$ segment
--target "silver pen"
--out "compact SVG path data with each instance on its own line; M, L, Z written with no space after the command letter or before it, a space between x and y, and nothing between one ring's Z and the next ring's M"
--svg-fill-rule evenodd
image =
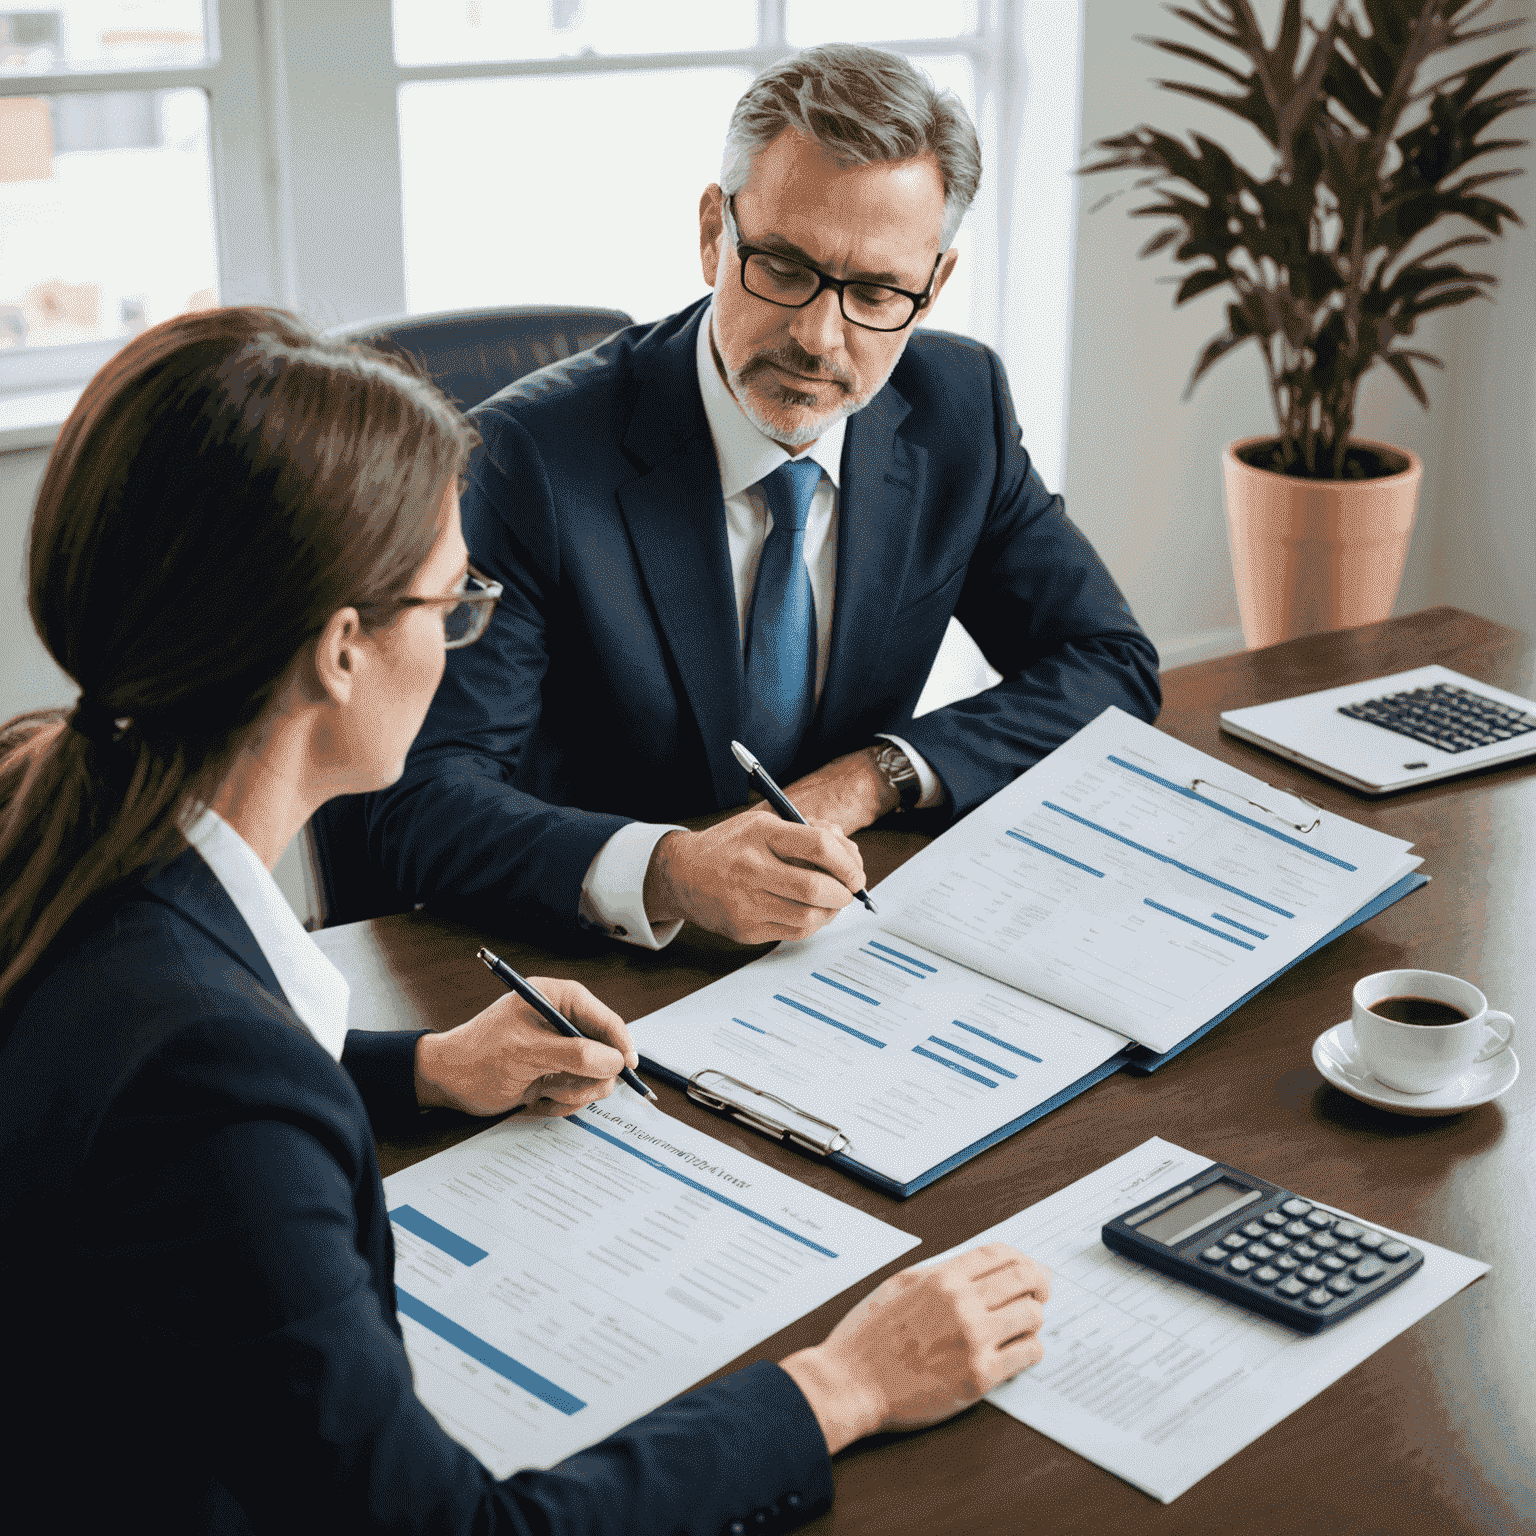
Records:
M768 802L783 820L802 825L808 825L807 821L779 787L754 755L742 743L732 740L731 749L737 761L753 779ZM878 910L866 890L862 888L853 893L871 913L877 914Z

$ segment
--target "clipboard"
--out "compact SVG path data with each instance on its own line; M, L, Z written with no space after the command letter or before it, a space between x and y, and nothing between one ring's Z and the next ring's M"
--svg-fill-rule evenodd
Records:
M1415 870L1381 892L1303 953L1274 972L1265 981L1164 1052L1156 1053L1134 1042L1063 1089L904 1184L858 1161L844 1150L851 1142L839 1127L717 1069L704 1068L687 1078L642 1055L643 1067L682 1090L696 1103L818 1158L885 1193L903 1200L995 1145L1022 1130L1121 1069L1140 1076L1150 1075L1205 1035L1296 964L1427 883L1431 877Z

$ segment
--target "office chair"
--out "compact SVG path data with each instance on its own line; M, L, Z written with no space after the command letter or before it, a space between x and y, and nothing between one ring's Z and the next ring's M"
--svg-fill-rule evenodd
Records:
M331 329L329 336L360 342L382 351L412 357L460 409L471 408L510 383L550 363L589 348L633 321L619 310L549 306L467 310L363 322ZM320 926L331 926L401 911L405 905L394 891L382 886L369 859L361 795L330 800L307 823L303 840L321 900Z
M330 329L328 336L359 342L383 351L414 358L461 411L470 409L506 385L546 365L593 346L617 330L632 324L631 316L621 311L558 306L464 310L359 322Z

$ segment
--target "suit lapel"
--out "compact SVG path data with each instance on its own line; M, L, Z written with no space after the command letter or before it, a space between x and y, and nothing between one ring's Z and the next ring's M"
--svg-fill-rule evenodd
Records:
M290 1004L271 966L241 914L210 866L195 849L190 848L144 881L144 889L154 897L177 910L242 964L291 1013Z
M837 566L831 653L822 698L802 758L823 762L822 747L834 743L861 712L872 677L885 650L896 599L902 591L912 551L913 508L921 503L927 451L898 437L897 430L911 408L894 387L887 385L865 409L849 418L844 444L838 520Z
M699 391L695 363L698 314L692 323L666 341L637 373L637 398L623 444L631 459L649 466L618 490L618 499L645 584L703 740L719 805L739 804L745 791L741 771L730 754L729 741L740 734L745 716L745 680L717 459Z

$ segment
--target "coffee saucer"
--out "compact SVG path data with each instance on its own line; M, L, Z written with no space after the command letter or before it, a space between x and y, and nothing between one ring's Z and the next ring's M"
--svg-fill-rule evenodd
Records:
M1519 1062L1511 1046L1481 1064L1474 1064L1437 1089L1421 1094L1407 1094L1382 1084L1359 1059L1351 1020L1346 1020L1319 1035L1312 1048L1313 1062L1330 1084L1361 1101L1400 1114L1424 1117L1456 1114L1498 1098L1513 1084L1519 1075Z

